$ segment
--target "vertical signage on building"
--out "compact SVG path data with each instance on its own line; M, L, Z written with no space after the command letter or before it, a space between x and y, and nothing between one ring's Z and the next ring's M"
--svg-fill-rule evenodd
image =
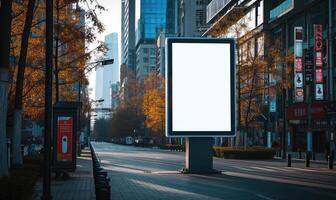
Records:
M296 102L303 102L304 100L303 81L304 83L303 76L302 58L303 44L303 28L301 27L294 27L294 53L295 57L294 64L294 78L295 94L295 98Z
M57 122L57 160L60 161L72 161L72 143L73 137L72 139L73 133L73 118L71 117L58 117Z
M307 50L305 51L304 62L305 79L305 84L309 84L313 83L314 64L313 59L312 51L311 50Z
M324 99L323 94L324 93L323 86L323 44L322 25L320 24L315 24L314 27L314 40L315 40L314 44L314 48L315 68L315 100L322 100Z

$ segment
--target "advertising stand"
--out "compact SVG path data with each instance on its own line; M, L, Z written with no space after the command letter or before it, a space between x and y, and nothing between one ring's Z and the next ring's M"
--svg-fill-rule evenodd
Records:
M78 119L78 110L82 103L76 102L56 102L53 107L53 154L52 152L53 158L53 171L58 172L73 172L76 168L76 157L77 143Z
M186 159L184 172L193 173L213 173L213 154L212 150L213 142L213 137L234 137L236 133L235 78L235 40L226 38L167 38L166 45L166 137L186 137Z

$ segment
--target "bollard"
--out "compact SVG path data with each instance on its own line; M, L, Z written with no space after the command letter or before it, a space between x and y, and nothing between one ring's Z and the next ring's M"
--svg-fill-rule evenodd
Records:
M299 151L299 159L302 159L302 153L303 152Z
M328 166L330 170L333 169L333 157L334 156L330 155L328 157Z
M316 160L315 153L315 151L313 151L312 154L312 160Z
M291 167L291 154L288 154L287 158L288 164L287 162L287 167Z
M308 152L306 154L306 167L310 167L310 156Z

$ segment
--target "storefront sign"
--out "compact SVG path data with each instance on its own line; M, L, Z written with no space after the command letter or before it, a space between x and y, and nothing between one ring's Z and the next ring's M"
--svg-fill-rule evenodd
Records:
M315 99L318 100L323 100L323 84L316 84L315 87Z
M315 71L316 78L315 82L316 80L316 83L323 83L323 70L321 68L317 68Z
M302 88L303 86L303 74L301 73L296 73L295 76L295 87L298 88Z
M308 119L308 104L304 103L295 103L297 104L293 104L289 105L287 113L287 116L288 120L304 120ZM326 117L326 113L324 109L325 102L322 103L315 103L311 104L311 117L315 119L323 119Z
M303 88L297 88L295 92L296 101L299 102L303 102L304 100L304 93Z
M73 118L71 117L58 117L57 124L58 128L56 129L58 130L57 135L57 160L60 161L72 161L72 145L73 137L72 139L73 133Z
M295 68L296 72L302 72L302 58L296 58L296 63Z

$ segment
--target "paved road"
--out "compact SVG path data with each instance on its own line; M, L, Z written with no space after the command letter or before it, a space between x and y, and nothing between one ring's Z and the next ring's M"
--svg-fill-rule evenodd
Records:
M182 174L178 173L176 169L181 169L184 165L184 153L164 150L126 146L107 143L99 143L93 142L93 146L100 159L103 166L108 170L111 181L111 189L112 199L116 200L159 199L233 199L237 200L244 199L262 199L266 200L285 199L336 199L336 170L327 170L326 165L316 164L312 164L312 168L306 169L303 162L294 162L292 168L285 167L286 163L282 160L264 161L251 161L214 158L214 168L223 172L222 174L210 175Z

